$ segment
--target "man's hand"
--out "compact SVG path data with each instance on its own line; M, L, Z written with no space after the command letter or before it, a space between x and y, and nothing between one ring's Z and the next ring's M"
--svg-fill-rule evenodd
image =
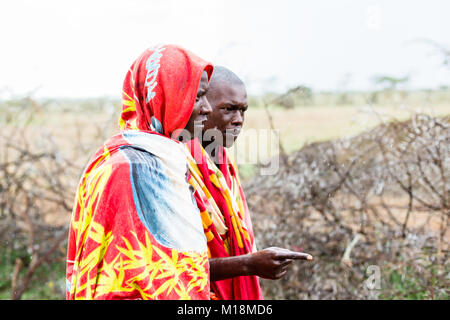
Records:
M312 256L306 253L297 252L282 248L274 247L270 247L248 255L247 266L250 274L253 274L266 279L280 279L286 274L288 266L292 263L293 260L313 260Z
M210 268L210 281L217 281L234 277L254 275L268 279L279 279L285 275L288 267L292 262L294 260L312 260L312 256L306 253L298 252L276 247L271 247L253 253L237 256L218 258L209 258Z

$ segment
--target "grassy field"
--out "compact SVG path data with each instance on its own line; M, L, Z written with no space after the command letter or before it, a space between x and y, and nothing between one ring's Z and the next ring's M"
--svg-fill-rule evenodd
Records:
M245 179L253 174L252 166L256 164L254 158L262 162L266 158L276 156L282 147L287 154L297 150L310 143L351 137L385 122L396 120L406 120L414 113L423 113L431 115L442 116L450 114L450 99L431 105L418 101L408 104L398 102L390 105L379 105L375 106L363 105L312 105L288 109L272 106L267 109L260 107L250 107L247 112L243 131L232 150L234 157L240 165L242 173ZM248 146L258 140L258 148L253 148ZM271 127L271 121L276 133L267 132ZM255 151L259 153L257 157L253 155ZM255 138L255 133L260 138Z
M315 106L290 109L273 108L268 110L273 118L273 128L279 130L280 136L280 141L287 152L297 150L306 144L313 142L349 137L370 129L385 121L390 121L393 119L404 120L410 117L412 112L416 112L420 111L429 114L441 116L450 114L450 100L449 103L426 108L411 108L392 106L377 106L377 107L345 105L343 106ZM244 129L265 129L270 128L268 115L264 108L253 108L247 112Z
M269 116L271 117L273 129L278 130L281 144L288 153L298 149L309 143L353 136L386 121L408 119L413 113L420 112L432 115L441 116L450 114L450 89L434 91L417 91L406 93L394 93L388 92L380 93L377 103L368 102L368 97L374 93L347 93L344 101L341 93L316 93L313 100L304 100L301 95L292 96L292 104L290 108L285 108L275 103L268 103L268 111L264 106L263 101L272 99L274 95L266 95L262 97L249 97L249 108L246 114L243 133L237 141L237 148L245 139L245 131L254 130L266 130L271 129ZM82 139L90 137L102 131L102 135L107 136L118 132L118 119L121 108L120 101L111 99L59 100L36 101L24 99L24 101L0 102L0 124L6 120L5 114L12 106L22 110L24 104L28 104L28 108L34 116L30 122L25 119L14 119L11 124L20 126L20 120L32 131L37 133L44 131L54 135L58 144L67 145L67 141L80 137ZM271 155L276 154L278 150L272 150Z

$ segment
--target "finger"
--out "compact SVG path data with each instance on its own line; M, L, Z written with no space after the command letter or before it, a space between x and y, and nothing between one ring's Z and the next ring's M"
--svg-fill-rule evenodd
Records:
M292 263L293 260L291 259L282 259L284 260L280 260L279 266L283 267L287 266Z
M282 253L283 252L278 253L276 258L280 260L282 259L286 259L305 260L311 260L314 258L309 254L300 252L288 251L290 252Z
M275 275L275 279L279 279L283 277L287 272L287 270L283 270L285 271L279 272L279 273Z

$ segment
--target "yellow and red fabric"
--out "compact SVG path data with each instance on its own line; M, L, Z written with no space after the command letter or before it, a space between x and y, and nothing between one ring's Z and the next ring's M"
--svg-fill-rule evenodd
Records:
M188 183L186 152L184 145L170 138L176 130L185 126L192 111L202 72L206 70L211 76L212 66L188 51L174 45L167 45L148 49L135 61L127 74L123 89L123 109L119 122L123 131L107 140L92 157L83 173L77 190L69 233L66 278L66 299L210 299L209 268L206 241L199 212Z
M220 258L253 253L256 249L251 220L244 193L240 183L237 166L227 154L225 148L221 147L219 151L219 166L218 168L196 138L185 144L189 152L188 160L190 176L188 181L195 189L194 195L199 208L208 247L208 254L210 258ZM211 282L211 298L222 300L256 300L263 299L257 276L241 276L223 280Z

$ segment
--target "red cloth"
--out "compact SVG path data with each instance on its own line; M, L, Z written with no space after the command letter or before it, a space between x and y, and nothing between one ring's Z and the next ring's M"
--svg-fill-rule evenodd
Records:
M213 66L187 50L174 45L163 45L147 50L134 62L128 71L123 86L123 111L119 123L121 129L153 130L170 138L176 129L183 129L189 120L195 100L203 70L208 72L208 80L212 73ZM163 72L158 70L163 67Z
M121 129L138 129L125 130L107 140L92 157L81 178L76 196L69 233L67 263L67 299L209 299L209 269L206 242L199 213L186 179L187 173L187 163L184 145L169 138L176 128L183 129L191 115L202 73L205 69L211 76L212 66L191 53L177 46L169 45L146 50L133 64L126 76L123 91L123 110L120 120Z
M218 169L196 138L186 144L193 158L188 159L190 174L190 183L196 190L194 195L201 213L204 231L206 235L210 258L217 258L242 255L253 252L254 244L254 237L251 220L244 193L240 184L237 166L227 155L225 148L220 148L219 161L220 165ZM214 299L227 300L258 300L263 299L257 276L241 276L210 283ZM216 222L222 219L227 229L226 233L222 234L220 224ZM214 215L219 218L214 222Z

